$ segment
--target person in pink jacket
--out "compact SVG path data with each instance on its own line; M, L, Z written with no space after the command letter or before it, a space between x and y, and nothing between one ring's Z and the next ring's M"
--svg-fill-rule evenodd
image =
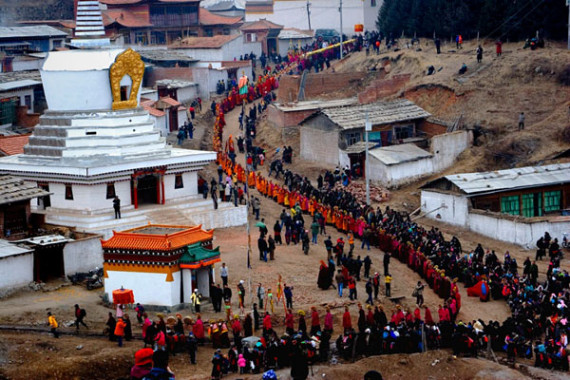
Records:
M243 358L243 354L239 354L238 359L238 365L240 374L244 374L245 369L246 365L246 361L244 357Z

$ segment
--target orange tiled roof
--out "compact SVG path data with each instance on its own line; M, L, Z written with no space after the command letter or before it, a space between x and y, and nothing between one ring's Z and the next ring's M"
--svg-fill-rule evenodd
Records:
M114 8L112 9L108 9L103 11L104 19L107 18L112 22L116 22L121 25L125 27L149 27L153 25L143 17L138 16L133 12L127 9L119 8Z
M279 25L269 21L265 19L260 19L260 20L245 24L240 29L244 31L266 30L275 29L282 29L284 25Z
M113 235L110 239L101 241L102 247L106 249L148 250L163 251L168 251L184 247L195 243L212 240L214 230L207 231L202 229L201 225L195 226L180 226L158 225L146 225L140 227L120 232L113 231ZM170 234L158 234L142 233L136 232L147 228L184 229Z
M9 156L12 155L24 153L24 146L28 143L30 134L25 135L9 136L0 136L0 156L3 155Z
M161 117L165 115L165 112L162 111L157 109L150 106L142 105L144 109L148 111L150 115L157 117Z
M158 101L161 101L169 105L174 107L179 106L182 104L176 100L171 98L172 97L166 96L168 97L163 97Z
M215 14L203 8L199 8L199 21L201 25L232 25L237 24L242 22L242 16L231 17L223 16Z

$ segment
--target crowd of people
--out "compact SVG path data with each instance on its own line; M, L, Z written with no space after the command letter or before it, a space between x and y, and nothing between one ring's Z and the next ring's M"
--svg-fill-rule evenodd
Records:
M260 229L260 260L266 260L272 249L265 239L273 241L273 251L278 244L297 244L309 238L309 229L315 245L319 236L328 236L331 229L347 235L333 242L330 236L323 240L329 257L320 263L317 285L324 290L336 285L339 297L347 287L350 299L359 300L356 288L363 266L367 301L359 305L355 324L347 306L340 321L335 321L330 309L320 310L311 308L309 322L304 311L292 312L292 287L278 288L276 297L260 283L256 291L258 301L249 312L245 311L245 290L241 281L237 289L241 315L232 313L232 292L227 283L227 269L223 288L214 285L212 296L215 312L225 312L225 318L203 322L195 304L196 318L177 316L166 318L160 314L152 322L140 304L137 313L145 346L135 357L132 379L143 379L152 371L169 376L168 359L162 352L173 354L187 351L190 364L196 364L196 350L208 341L216 350L212 359L212 379L218 379L226 373L258 373L291 366L292 378L306 378L313 362L330 360L333 338L338 353L347 360L370 355L421 352L427 349L451 347L454 355L477 355L480 350L505 351L509 359L534 356L536 365L568 371L569 293L570 276L560 268L560 254L547 233L538 243L537 261L549 250L550 262L546 278L539 282L537 264L527 259L521 274L517 261L506 252L502 262L494 251L485 251L480 244L474 251L465 252L456 236L447 241L437 228L426 229L413 221L408 214L390 209L373 208L359 202L355 195L343 187L360 174L357 168L336 169L319 175L316 184L283 166L292 163L293 149L283 146L282 157L271 162L267 177L257 170L264 165L266 151L254 145L256 133L256 118L274 98L271 91L277 88L279 74L314 68L318 71L339 55L339 48L312 55L302 54L321 47L317 45L280 59L272 73L265 68L265 56L260 57L265 74L249 84L245 95L239 95L236 83L225 89L227 95L220 103L212 102L211 109L214 116L214 148L218 153L218 180L206 181L200 177L199 188L206 198L209 191L213 198L244 204L249 197L253 212L259 220L259 199L247 191L253 189L285 208L273 227L273 236ZM397 259L419 274L441 301L435 319L423 300L424 284L420 281L413 292L417 304L414 310L396 304L388 315L376 301L382 292L389 298L392 278L389 268L390 258ZM460 284L469 288L468 294L478 295L481 300L504 299L512 310L512 316L504 321L461 321L457 319L461 306ZM246 134L237 138L238 151L246 154L246 168L237 162L232 136L223 147L224 114L241 105L240 128ZM379 272L370 273L371 258L354 255L355 238L361 240L361 248L378 247L384 252L384 282ZM383 36L371 34L346 45L346 49L378 48ZM284 331L280 334L272 327L277 318L274 307L281 301L285 303L283 321ZM110 339L117 339L117 324L109 314ZM334 339L334 326L342 327L342 333ZM57 321L51 317L52 330L56 336ZM261 97L260 105L246 105ZM149 371L141 377L140 366ZM254 337L256 330L262 331L258 339ZM387 45L395 42L387 37Z
M493 342L490 347L506 351L509 359L514 360L516 355L525 356L532 355L532 347L536 348L537 365L567 368L567 305L569 301L568 283L570 279L568 273L560 269L560 259L554 240L550 244L538 243L539 248L555 244L545 282L538 283L536 265L527 260L523 274L519 275L517 262L506 252L502 263L493 251L484 252L481 246L471 252L463 252L460 241L455 236L448 242L437 228L427 230L412 221L409 215L386 208L385 212L360 204L348 191L331 189L330 184L320 179L318 188L313 187L308 179L292 173L289 185L281 185L265 178L260 172L249 174L247 181L250 188L254 187L263 195L286 207L285 215L294 214L293 221L303 226L303 213L308 214L318 223L322 223L323 234L327 226L334 226L339 232L346 233L382 250L406 264L424 278L429 286L443 300L439 312L440 322L433 330L426 329L427 340L420 347L436 344L444 347L452 342L463 342L453 346L455 353L463 352L475 354L485 341ZM454 321L461 306L461 296L458 290L458 282L474 289L474 294L480 296L482 301L488 300L491 296L495 299L506 299L513 312L513 316L502 323L490 321L486 324L481 320L466 323ZM343 285L351 288L350 279L354 264L348 254L337 253L336 267L340 265ZM319 286L332 285L330 267L334 268L334 261L329 258L328 263L322 262L319 273ZM224 170L231 171L240 164L228 165L224 154L219 154ZM408 337L417 336L408 330L397 337ZM414 321L417 313L403 313ZM341 253L338 242L333 249ZM489 289L488 294L481 294L481 289ZM302 227L296 229L292 227L291 236ZM385 273L386 279L391 281L390 273ZM535 326L527 332L524 326ZM545 342L534 341L544 336ZM450 339L456 334L461 340Z

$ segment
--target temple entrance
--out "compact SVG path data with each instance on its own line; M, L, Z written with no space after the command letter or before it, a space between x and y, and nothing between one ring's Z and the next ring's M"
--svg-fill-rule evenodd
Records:
M48 246L42 246L38 245L35 247L34 258L34 280L39 282L40 281L45 282L63 277L64 275L63 245L59 244L58 245Z
M142 204L165 204L164 187L164 176L165 168L154 168L156 169L151 169L136 171L133 174L131 178L131 200L134 207L137 208Z
M148 174L143 176L138 177L137 195L138 201L138 205L151 204L155 204L159 203L158 200L157 176L153 174Z

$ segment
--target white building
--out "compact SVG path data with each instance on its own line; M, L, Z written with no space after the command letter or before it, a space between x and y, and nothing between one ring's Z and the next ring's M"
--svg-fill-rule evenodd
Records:
M280 32L277 38L278 40L278 47L277 51L282 55L284 55L290 50L298 48L303 47L308 44L312 43L315 34L313 30L301 30L293 28L283 28Z
M165 205L197 198L197 172L215 158L215 153L171 148L160 135L147 111L140 106L140 91L144 69L144 64L137 53L130 49L93 48L95 49L50 52L41 71L42 80L49 109L42 116L22 154L0 159L0 172L14 174L52 193L32 210L46 213L46 223L76 226L79 230L100 231L105 225L107 235L114 221L113 198L119 197L122 211L134 210L143 205ZM74 44L97 44L96 40L78 39ZM134 217L131 222L141 223L142 217Z
M0 126L11 125L16 121L16 110L18 106L26 106L29 114L34 112L35 96L35 90L41 87L42 83L38 81L29 79L24 79L15 81L0 83L0 107L3 111L0 115Z
M454 174L443 177L429 183L422 187L421 196L421 211L427 217L462 227L495 239L525 246L534 246L535 242L547 231L561 242L564 234L570 232L570 217L566 211L570 206L570 163L532 167L527 167L487 172Z
M323 29L333 29L340 31L340 0L246 0L246 22L255 21L262 19L266 19L272 22L283 25L287 28L308 29L314 30ZM376 30L376 22L383 0L342 0L343 33L349 36L354 33L355 25L362 24L365 30Z
M105 291L111 300L113 290L124 288L133 290L135 301L147 305L170 307L191 302L190 297L195 288L203 297L209 297L210 284L214 281L214 270L213 265L221 260L219 248L212 249L213 230L205 231L200 226L147 225L120 232L114 232L112 237L102 242L104 262Z

